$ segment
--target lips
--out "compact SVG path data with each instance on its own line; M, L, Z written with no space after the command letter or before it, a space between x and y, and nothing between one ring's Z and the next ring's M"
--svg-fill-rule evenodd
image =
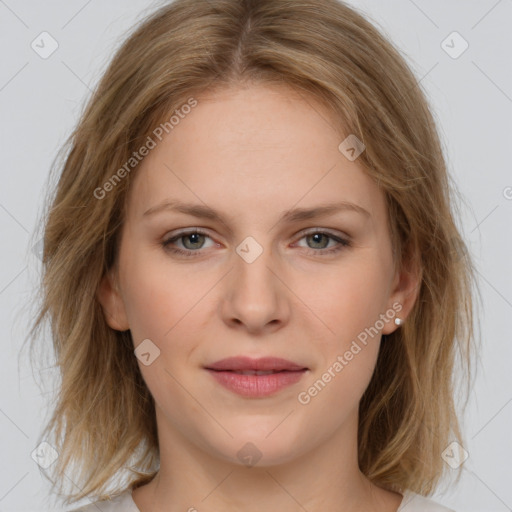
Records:
M256 359L245 357L235 357L223 359L205 367L217 382L234 393L247 397L260 398L275 394L282 389L298 382L308 370L308 368L290 361L280 358L267 357Z
M257 359L253 359L248 357L232 357L230 358L223 359L205 367L205 368L217 371L233 371L238 373L243 372L265 372L296 371L308 369L303 366L281 358L267 357Z

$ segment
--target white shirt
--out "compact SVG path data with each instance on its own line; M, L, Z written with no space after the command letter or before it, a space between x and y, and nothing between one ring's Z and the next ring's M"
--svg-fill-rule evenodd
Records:
M98 508L102 512L140 512L132 497L131 489L130 488L110 500L98 501L67 512L98 512ZM456 512L452 509L447 508L430 499L407 490L403 494L402 502L396 512Z

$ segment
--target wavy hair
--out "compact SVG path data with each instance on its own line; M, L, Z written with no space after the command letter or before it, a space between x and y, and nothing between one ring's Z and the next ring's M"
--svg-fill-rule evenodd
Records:
M52 468L53 489L69 478L78 489L67 493L68 503L92 495L102 498L122 491L120 483L107 490L121 470L127 470L132 489L149 482L158 472L159 452L154 401L139 371L129 330L122 333L109 328L96 295L100 281L116 260L127 195L137 167L112 184L112 177L147 140L154 130L192 97L199 98L202 92L250 82L291 86L306 99L317 101L329 108L341 137L354 133L367 147L357 161L386 195L396 268L416 265L420 273L419 294L406 323L383 341L374 373L359 405L358 453L360 470L376 485L401 492L408 489L427 496L435 490L447 467L440 455L452 440L464 445L456 401L459 381L471 386L474 333L474 268L457 224L456 189L449 176L438 131L427 99L405 58L369 19L339 0L178 0L160 7L134 27L116 53L83 110L79 122L61 150L66 152L44 219L44 243L40 303L31 331L33 342L41 343L40 328L48 321L57 370L61 378L52 415L40 437L51 441L60 455ZM107 194L98 194L108 181L111 185Z

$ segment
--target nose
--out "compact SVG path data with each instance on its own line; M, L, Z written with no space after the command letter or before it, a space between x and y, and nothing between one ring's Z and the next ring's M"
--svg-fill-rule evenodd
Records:
M225 281L221 312L224 321L232 328L244 329L251 334L261 334L274 331L281 328L288 323L290 312L289 296L290 292L286 285L283 267L273 257L270 249L264 249L252 239L239 245L233 257L233 267Z

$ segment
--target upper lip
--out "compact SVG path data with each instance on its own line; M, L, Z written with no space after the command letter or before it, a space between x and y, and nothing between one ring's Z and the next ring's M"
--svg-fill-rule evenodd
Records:
M293 371L306 370L307 368L302 365L281 358L269 357L264 357L255 359L248 357L240 356L238 357L231 357L220 360L212 364L205 366L206 369L221 371L245 371L249 370L260 371L268 371L272 370L276 371L280 371L284 370L289 371Z

